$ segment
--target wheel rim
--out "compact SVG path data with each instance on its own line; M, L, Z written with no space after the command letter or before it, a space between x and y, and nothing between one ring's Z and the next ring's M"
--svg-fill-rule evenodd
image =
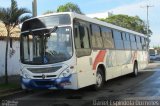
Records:
M97 73L96 80L97 86L100 87L102 83L102 77L100 73Z

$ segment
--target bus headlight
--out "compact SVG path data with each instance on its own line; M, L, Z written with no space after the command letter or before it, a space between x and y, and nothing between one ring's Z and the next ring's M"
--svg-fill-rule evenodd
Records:
M67 76L71 75L71 71L68 69L64 70L59 76L59 78L65 77L69 77Z
M26 73L22 76L25 78L30 79L32 77L27 73Z
M30 79L31 79L31 76L29 75L30 74L25 71L22 71L22 74L23 78Z

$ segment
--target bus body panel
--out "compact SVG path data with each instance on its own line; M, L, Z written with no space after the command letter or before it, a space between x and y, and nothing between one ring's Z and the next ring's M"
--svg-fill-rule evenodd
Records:
M144 35L133 31L132 31L110 24L93 19L74 13L55 13L55 15L60 14L69 14L71 17L71 25L69 25L72 29L72 33L73 55L69 60L63 62L51 64L49 65L29 65L23 64L24 66L22 69L21 82L23 90L24 89L77 89L85 87L91 85L96 84L96 74L99 67L99 65L103 65L105 69L105 79L106 81L120 76L128 74L133 72L133 69L135 61L137 61L139 69L143 69L147 66L148 62L148 52L143 50L119 50L115 48L113 49L95 49L91 47L91 54L86 56L77 57L76 55L76 51L74 39L75 35L74 36L73 26L74 22L72 21L76 18L77 19L83 20L89 23L93 23L122 31L124 31L135 34L140 36ZM57 65L62 66L59 70L58 70L52 73L33 73L28 70L27 73L31 76L33 77L29 78L25 78L23 77L24 75L23 71L27 69L28 68L39 68L52 67L56 67ZM71 74L67 77L63 77L61 78L59 77L62 72L67 69L71 70ZM56 77L52 78L48 78L45 76L49 76L50 75L56 75ZM35 78L32 76L40 76L39 78ZM45 77L46 78L42 78L44 75Z
M78 89L77 82L77 74L75 73L76 74L71 74L69 77L61 78L45 79L26 79L22 77L21 78L21 82L23 89Z
M95 79L94 81L95 77L93 74L94 73L92 69L92 65L90 61L91 61L90 58L91 60L91 56L83 56L85 57L81 57L77 58L77 64L76 68L78 76L78 87L80 88L94 84L95 84Z

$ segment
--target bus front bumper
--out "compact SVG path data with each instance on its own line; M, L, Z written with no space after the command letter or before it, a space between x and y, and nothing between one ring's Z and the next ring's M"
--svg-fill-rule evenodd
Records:
M78 89L77 80L77 74L73 74L67 77L62 78L48 79L28 79L21 77L21 83L22 89Z

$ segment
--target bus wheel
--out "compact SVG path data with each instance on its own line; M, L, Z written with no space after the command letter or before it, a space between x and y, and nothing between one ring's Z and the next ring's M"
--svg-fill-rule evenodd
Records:
M21 85L22 90L23 89L25 93L29 93L34 91L31 89L26 88L22 83Z
M138 77L138 64L135 62L134 64L132 76L136 77L137 75Z
M98 68L96 76L96 84L94 86L94 90L98 90L103 86L105 78L104 80L104 76L102 70L99 68Z

